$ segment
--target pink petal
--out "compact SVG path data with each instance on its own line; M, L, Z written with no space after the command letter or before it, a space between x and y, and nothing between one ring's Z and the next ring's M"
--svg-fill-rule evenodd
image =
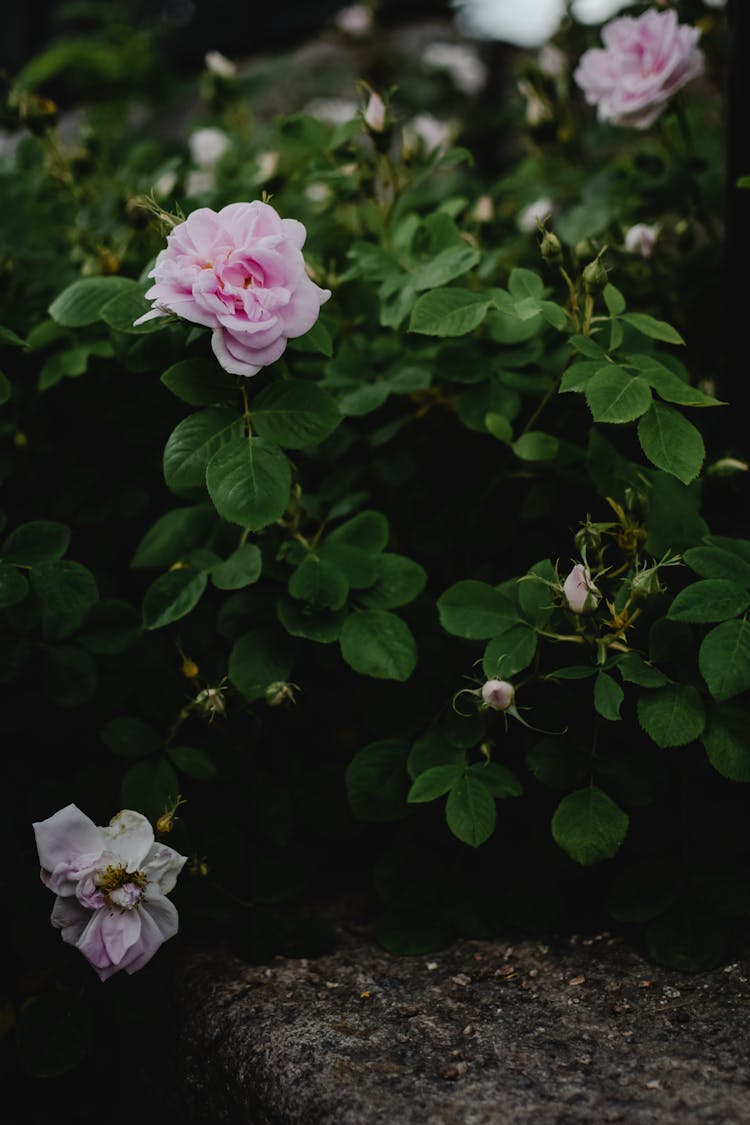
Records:
M59 864L67 864L72 857L85 856L98 856L102 852L104 844L101 829L74 804L70 804L45 820L33 823L40 864L45 871L52 872Z

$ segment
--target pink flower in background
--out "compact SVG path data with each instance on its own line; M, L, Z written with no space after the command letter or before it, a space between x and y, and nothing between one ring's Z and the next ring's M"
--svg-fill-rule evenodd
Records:
M128 809L118 813L107 827L98 827L72 803L49 818L33 824L44 884L57 895L51 917L52 925L62 930L62 940L79 948L103 981L123 968L130 974L143 967L167 939L178 931L178 915L175 907L165 896L173 889L186 858L166 845L155 843L152 827L144 816Z
M169 234L166 248L161 251L149 276L155 281L145 295L155 306L134 323L138 324L172 313L191 322L212 328L212 348L222 368L233 374L251 376L278 359L286 348L287 340L305 334L318 319L320 306L330 297L330 290L319 288L306 274L302 250L307 233L303 224L293 219L283 219L265 202L232 203L218 212L203 207L193 212Z
M626 232L624 238L624 248L628 253L645 258L651 258L659 233L659 226L639 223L629 228Z
M699 29L679 24L674 9L659 12L649 8L639 18L624 17L613 20L601 30L605 49L593 48L583 54L574 75L589 104L597 106L599 120L642 129L649 127L664 110L668 101L676 91L703 72L704 57L697 44L700 34Z

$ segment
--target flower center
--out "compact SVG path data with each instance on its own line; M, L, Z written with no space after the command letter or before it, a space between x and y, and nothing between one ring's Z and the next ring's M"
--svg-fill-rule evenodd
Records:
M142 871L128 872L123 864L108 866L94 875L94 882L111 904L124 909L131 909L139 904L148 882L147 876Z

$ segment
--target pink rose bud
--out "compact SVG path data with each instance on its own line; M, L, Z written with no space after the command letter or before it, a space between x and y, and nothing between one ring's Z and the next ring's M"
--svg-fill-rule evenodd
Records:
M593 583L589 569L580 563L575 565L565 580L563 587L563 593L569 609L576 615L587 615L595 612L601 599L601 593Z
M481 694L484 706L497 711L506 711L514 703L515 690L512 684L506 681L497 679L492 679L485 682L481 690Z
M373 17L371 9L364 4L354 4L340 10L335 19L336 26L344 33L354 37L360 37L368 35L373 29Z
M640 223L634 225L627 230L624 239L624 249L629 253L646 259L651 257L659 232L658 226Z
M371 92L364 116L364 120L369 129L380 134L385 129L386 109L385 104L377 93Z
M286 348L287 340L305 334L318 319L320 307L331 296L330 290L320 288L307 276L302 250L307 233L303 224L295 219L281 218L269 204L257 201L228 204L217 213L208 207L198 208L172 230L149 275L155 282L145 295L154 305L136 324L171 314L212 329L212 348L221 366L231 374L251 376L278 359Z
M582 55L574 77L589 104L597 107L599 120L641 129L648 128L661 114L674 93L703 72L704 56L697 44L701 31L697 28L679 24L676 12L672 9L661 12L649 8L637 18L626 16L611 21L602 31L603 48L592 48Z
M537 57L538 66L542 74L551 79L562 78L566 73L568 62L567 57L564 52L552 44L548 43L540 48Z
M236 64L221 53L215 50L207 51L204 59L207 70L217 76L228 80L234 78L237 73L237 69Z

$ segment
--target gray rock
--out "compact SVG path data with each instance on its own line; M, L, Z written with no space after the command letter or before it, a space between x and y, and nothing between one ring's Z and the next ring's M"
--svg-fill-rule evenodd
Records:
M176 990L181 1118L197 1125L462 1125L573 1125L615 1122L667 1125L738 1125L750 1121L750 961L737 962L705 974L685 975L652 965L617 937L603 933L570 939L555 948L528 939L515 945L467 940L432 956L394 957L360 937L344 936L337 952L314 960L277 958L267 966L248 966L222 951L187 953L178 968Z

